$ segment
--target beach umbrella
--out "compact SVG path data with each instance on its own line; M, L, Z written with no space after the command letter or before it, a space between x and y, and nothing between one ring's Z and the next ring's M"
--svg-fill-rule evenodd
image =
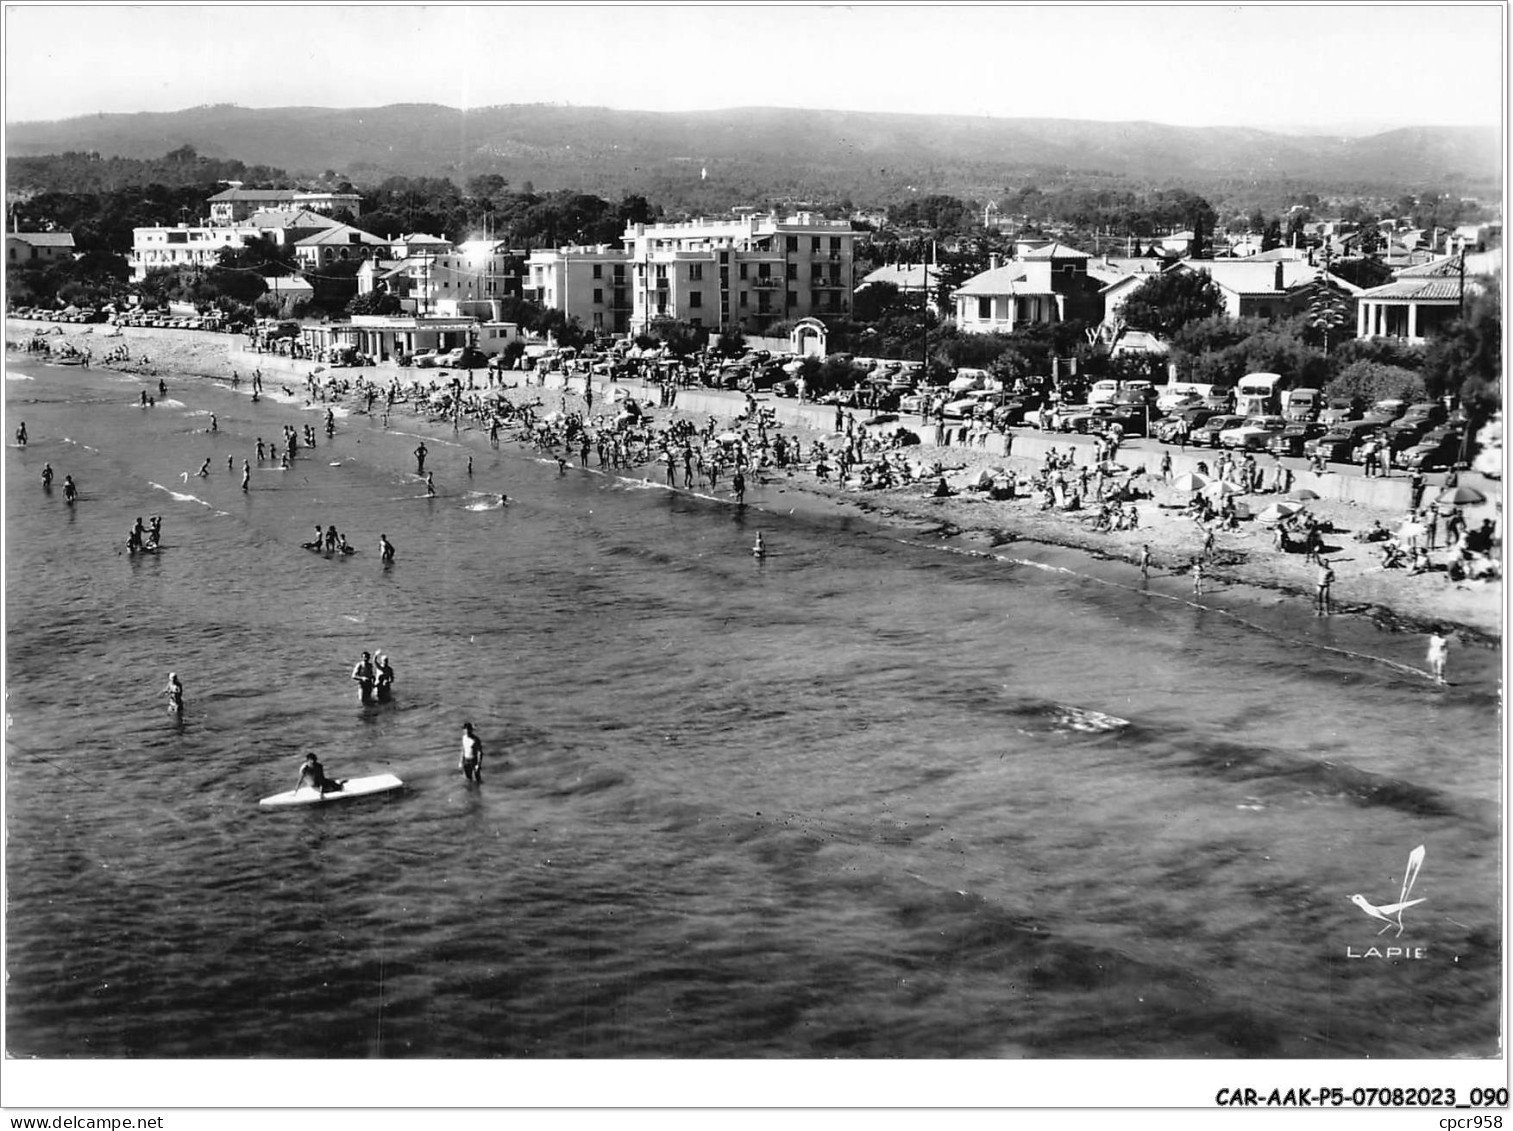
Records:
M1263 523L1273 524L1288 516L1298 513L1303 508L1298 504L1279 501L1271 504L1257 515L1257 519Z
M1243 488L1228 480L1218 480L1209 484L1202 490L1206 493L1219 497L1227 495L1240 495L1245 493Z
M740 438L738 433L731 431L726 431L716 435L716 440L721 443L730 443L737 442Z
M1172 485L1175 490L1188 493L1200 491L1208 485L1210 480L1206 477L1195 472L1190 472L1176 478Z
M1487 502L1486 496L1481 492L1469 486L1462 485L1443 491L1437 498L1437 502L1454 506L1475 505Z
M1304 502L1321 499L1321 497L1318 493L1306 488L1298 488L1286 494L1286 499L1298 502Z

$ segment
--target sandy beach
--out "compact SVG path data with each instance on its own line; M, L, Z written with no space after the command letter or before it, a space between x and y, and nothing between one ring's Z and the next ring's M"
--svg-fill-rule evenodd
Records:
M1186 498L1153 475L1138 476L1134 484L1152 495L1138 503L1141 522L1137 530L1100 532L1093 529L1094 511L1042 510L1032 497L995 502L986 493L963 490L948 498L933 498L928 487L915 485L868 491L849 489L806 472L764 470L760 476L768 482L830 498L884 518L959 536L985 550L1018 542L1075 548L1103 558L1138 563L1144 545L1150 546L1153 577L1187 573L1205 538L1201 528L1181 511ZM1335 615L1367 616L1390 630L1425 632L1439 625L1453 630L1462 643L1487 646L1501 641L1504 591L1500 581L1449 581L1443 568L1416 575L1404 569L1383 569L1379 546L1352 538L1377 520L1394 531L1405 516L1341 501L1315 500L1309 510L1335 527L1324 546L1337 576L1333 587ZM233 371L227 350L242 343L241 337L186 331L120 333L108 326L70 326L7 320L7 345L22 345L36 333L92 352L96 363L115 346L126 344L132 359L114 367L147 376L229 380ZM1216 537L1214 560L1205 567L1205 593L1224 591L1224 600L1312 602L1315 571L1302 554L1275 550L1269 528L1251 519ZM1037 461L965 448L908 448L907 457L942 464L949 484L958 485L980 470L999 468L1029 473ZM539 401L549 410L585 412L583 397L561 390L519 385L502 393L514 402ZM707 413L679 413L676 409L652 409L654 427L684 416L702 426ZM344 378L388 381L388 372L350 369L334 371ZM788 427L786 431L809 445L834 434ZM1473 526L1496 513L1501 500L1467 512ZM437 379L440 370L405 372L402 382ZM294 384L300 377L268 373L265 382ZM306 374L318 366L300 361L291 373ZM1271 501L1263 494L1252 499L1256 511Z

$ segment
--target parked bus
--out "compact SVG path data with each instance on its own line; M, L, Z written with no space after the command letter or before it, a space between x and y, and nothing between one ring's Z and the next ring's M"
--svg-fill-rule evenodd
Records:
M1280 415L1282 411L1282 396L1290 384L1281 374L1258 372L1248 374L1239 381L1236 389L1235 412L1242 415Z

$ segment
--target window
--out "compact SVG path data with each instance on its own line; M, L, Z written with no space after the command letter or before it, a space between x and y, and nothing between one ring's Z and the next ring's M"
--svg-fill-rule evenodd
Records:
M811 240L811 252L819 252L821 249L821 237L815 235Z
M592 300L594 304L599 305L603 303L604 299L604 291L600 288L596 288L592 290L593 296Z
M798 297L797 292L790 290L785 292L785 305L789 307L796 306Z
M689 264L688 277L690 281L702 281L702 264Z
M748 279L748 264L744 262L739 264L739 278L743 280Z
M798 242L799 238L795 235L786 236L786 249L790 252L798 252Z
M623 264L614 264L613 274L614 278L618 283L625 278L625 268Z
M829 237L829 248L832 253L839 254L842 249L842 244L841 237L837 236Z
M702 292L694 291L689 294L689 304L690 308L698 308L702 307Z
M603 275L603 265L595 263L592 267L592 279L602 279Z
M758 264L758 278L765 279L771 277L771 264L766 262Z
M977 303L977 318L984 320L988 320L992 318L992 300L990 296L983 296L978 298Z
M798 276L798 265L795 263L788 263L786 266L786 278L789 280L797 280Z
M655 276L657 280L662 281L667 279L667 264L657 264L655 267Z

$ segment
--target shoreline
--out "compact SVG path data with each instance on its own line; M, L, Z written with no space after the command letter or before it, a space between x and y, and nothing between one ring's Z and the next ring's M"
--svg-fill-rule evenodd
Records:
M1186 576L1203 540L1199 528L1177 509L1184 500L1153 474L1136 479L1153 497L1139 501L1140 529L1102 532L1090 529L1094 511L1041 511L1031 498L995 501L966 490L937 499L921 484L861 491L799 471L764 468L752 473L764 485L775 484L888 523L902 523L980 544L983 551L1018 543L1066 549L1138 569L1142 545L1150 544L1153 565L1164 576ZM1427 633L1444 626L1468 645L1499 647L1503 629L1502 581L1449 582L1443 571L1417 575L1381 568L1375 545L1353 541L1352 534L1377 520L1394 529L1403 515L1345 502L1318 499L1309 508L1338 531L1326 537L1326 551L1336 569L1334 616L1367 617L1385 631ZM233 367L228 353L240 338L193 331L153 331L122 334L98 325L79 327L7 319L7 346L31 339L35 330L94 352L96 369L109 346L124 343L150 363L109 367L123 374L229 381ZM1246 587L1246 602L1273 593L1311 603L1314 572L1301 555L1275 550L1265 529L1253 520L1216 539L1217 560L1205 566L1204 575L1216 585ZM1040 461L965 448L921 446L901 449L908 458L940 462L949 480L968 478L990 468L1027 472ZM584 412L584 397L568 390L521 384L492 391L515 401L538 400L550 407ZM684 418L701 425L711 414L673 408L652 408L653 427ZM832 432L784 424L784 431L808 445L834 437ZM388 371L343 369L321 372L345 378L387 379ZM264 381L305 381L280 367ZM439 371L414 371L411 380L437 377ZM315 363L300 362L298 368L308 373ZM417 414L416 424L431 423Z

